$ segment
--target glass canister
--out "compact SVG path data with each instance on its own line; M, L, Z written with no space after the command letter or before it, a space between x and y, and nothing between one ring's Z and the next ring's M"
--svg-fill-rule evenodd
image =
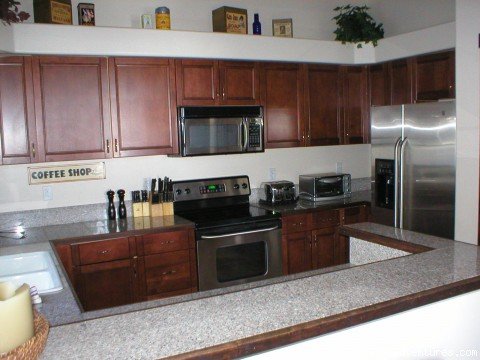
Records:
M171 26L170 25L170 12L169 8L165 7L159 7L155 10L156 18L156 29L169 30L170 30Z

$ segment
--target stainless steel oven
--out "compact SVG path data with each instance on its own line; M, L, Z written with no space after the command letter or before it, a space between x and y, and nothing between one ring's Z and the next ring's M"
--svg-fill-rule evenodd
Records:
M264 151L263 118L263 109L259 106L217 106L215 107L180 107L178 110L180 152L182 156L190 156L224 154L243 153L260 152Z
M279 220L260 222L235 227L229 226L213 229L197 231L197 254L198 268L199 290L206 290L224 287L275 277L282 275L282 263L281 232Z
M175 214L192 221L195 225L199 290L207 290L266 279L282 275L283 271L282 267L281 222L279 213L249 205L250 186L248 176L237 176L220 178L179 181L173 183Z

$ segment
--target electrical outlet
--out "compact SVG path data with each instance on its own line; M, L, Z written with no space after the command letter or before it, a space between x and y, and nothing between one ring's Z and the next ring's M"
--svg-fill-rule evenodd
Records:
M336 173L339 174L343 172L343 163L341 162L336 162Z
M270 168L269 171L269 180L272 181L276 180L276 168Z
M45 201L49 201L53 200L53 193L52 186L43 186L42 191L43 189L43 200Z

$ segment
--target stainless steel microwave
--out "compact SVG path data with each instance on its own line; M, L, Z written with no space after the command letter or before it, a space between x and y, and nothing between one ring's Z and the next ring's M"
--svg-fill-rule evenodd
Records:
M179 144L181 156L192 156L222 154L228 154L264 152L264 133L263 110L262 106L216 106L214 107L178 107L178 114Z
M312 201L317 201L330 200L350 196L351 194L351 175L349 174L321 173L323 174L299 175L299 198Z

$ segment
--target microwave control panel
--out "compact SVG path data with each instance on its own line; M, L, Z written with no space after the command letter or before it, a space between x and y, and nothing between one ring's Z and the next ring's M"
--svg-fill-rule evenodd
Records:
M257 149L263 149L263 123L262 119L248 119L248 149L254 150Z

